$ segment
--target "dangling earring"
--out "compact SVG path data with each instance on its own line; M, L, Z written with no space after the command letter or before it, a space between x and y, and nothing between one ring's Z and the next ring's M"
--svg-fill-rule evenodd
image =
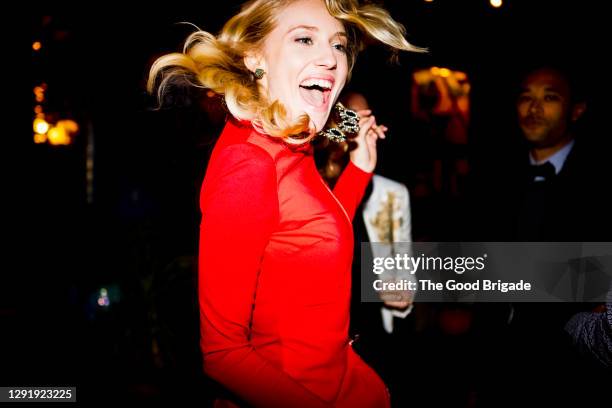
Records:
M358 114L355 111L345 108L339 101L334 107L339 123L337 127L328 128L319 132L319 135L324 136L333 141L338 143L346 141L347 139L346 133L356 134L360 130Z
M257 80L262 79L265 73L266 72L262 69L261 68L257 68L254 73L254 75Z

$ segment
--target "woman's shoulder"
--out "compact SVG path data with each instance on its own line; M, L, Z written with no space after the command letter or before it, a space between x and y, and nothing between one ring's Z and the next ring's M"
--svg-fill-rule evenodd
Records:
M224 203L223 205L230 208L238 203L245 206L259 202L273 203L278 181L276 164L269 152L261 147L249 142L247 129L242 129L237 133L230 134L224 131L214 148L206 170L200 193L200 208L204 212L208 210L212 202Z
M284 145L281 141L261 133L254 128L249 121L240 121L231 117L226 123L226 125L215 147L215 150L222 151L227 149L247 153L251 152L255 157L252 159L262 159L266 160L266 156L276 162L277 158L286 149Z
M274 174L276 165L277 149L271 143L267 143L263 136L255 131L249 123L244 121L240 122L233 119L229 119L216 143L211 155L206 172L208 179L216 179L220 176L241 173L249 174L253 177L259 177L265 174Z

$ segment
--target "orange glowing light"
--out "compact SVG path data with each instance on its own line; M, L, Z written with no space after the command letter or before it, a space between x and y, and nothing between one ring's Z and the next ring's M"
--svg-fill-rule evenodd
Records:
M36 133L40 134L44 134L48 132L49 130L50 125L44 119L40 118L35 118L33 124L33 128Z
M36 100L36 101L40 103L44 101L44 94L46 87L47 86L43 84L42 86L38 86L34 88L34 92Z
M67 119L68 120L61 120L57 122L56 126L61 127L68 133L74 133L78 132L79 128L78 124L75 121Z
M45 143L47 140L47 135L45 134L34 133L34 143L41 144L41 143Z
M439 75L442 77L446 78L450 76L451 75L451 71L449 69L445 68L441 68L439 71Z
M60 126L55 126L57 127L53 127L47 132L49 143L53 145L66 145L70 144L71 140L69 136L64 128Z
M36 41L32 44L32 48L34 51L38 51L40 50L42 46L41 42L37 41Z

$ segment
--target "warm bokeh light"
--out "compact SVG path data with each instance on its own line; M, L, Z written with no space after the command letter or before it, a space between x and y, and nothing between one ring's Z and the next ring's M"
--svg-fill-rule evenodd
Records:
M467 80L467 75L465 72L457 71L451 71L452 75L458 81L463 81Z
M50 125L44 119L40 118L36 118L33 123L33 128L36 133L40 134L44 134L48 132L49 130Z
M47 140L47 135L45 134L34 133L34 143L41 144L41 143L45 143Z
M73 133L71 134L78 132L79 128L78 124L75 121L67 119L69 120L61 120L57 122L56 126L61 127L65 129L67 133Z
M36 101L40 103L44 101L44 95L46 88L46 87L44 84L40 86L36 86L34 89L34 92L36 100Z
M451 71L449 69L445 68L441 68L439 71L439 75L446 78L450 76L451 75Z
M53 127L47 132L49 143L53 145L67 145L71 143L71 139L68 134L64 128L60 126L55 126L57 127Z
M429 73L434 76L440 76L446 78L450 77L454 72L450 70L447 68L442 68L435 66L430 68ZM423 75L422 71L419 75Z
M492 7L498 8L502 6L502 0L490 0L490 3Z
M73 137L79 130L79 125L74 120L68 119L60 120L55 124L47 122L44 118L44 112L36 113L37 117L33 123L34 133L35 131L34 140L35 143L44 143L48 141L50 144L57 145L67 145L72 143Z
M470 84L465 72L452 70L448 68L432 67L413 72L412 105L413 103L412 113L416 119L430 122L435 117L444 117L448 119L443 138L449 142L458 145L467 143L467 128L470 116Z
M43 113L43 109L41 105L36 105L34 109L35 113L38 114Z
M41 42L37 41L32 44L32 47L34 51L38 51L40 50L42 46Z

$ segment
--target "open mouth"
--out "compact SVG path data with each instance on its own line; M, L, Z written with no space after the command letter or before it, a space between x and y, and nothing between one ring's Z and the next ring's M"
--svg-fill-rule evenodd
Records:
M333 84L331 81L322 79L305 79L300 85L300 96L309 104L316 108L322 108L327 107Z

